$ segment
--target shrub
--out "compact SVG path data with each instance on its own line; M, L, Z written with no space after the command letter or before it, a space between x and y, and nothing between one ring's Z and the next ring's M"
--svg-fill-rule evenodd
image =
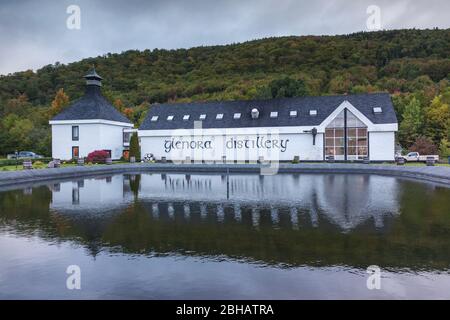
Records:
M413 152L418 152L419 154L426 155L430 155L437 154L437 148L433 143L431 139L422 136L417 138L414 143L410 148L409 150Z
M88 154L86 161L90 163L106 163L106 159L110 157L109 152L108 152L104 150L97 150Z
M23 160L25 159L0 159L0 167L6 166L21 165L23 164ZM34 163L38 161L43 163L47 163L51 161L53 159L51 158L41 158L37 159L32 159L31 161Z

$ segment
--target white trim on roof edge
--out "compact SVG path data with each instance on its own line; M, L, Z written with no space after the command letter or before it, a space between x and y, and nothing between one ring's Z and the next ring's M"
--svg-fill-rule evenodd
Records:
M49 121L50 126L51 125L58 125L79 124L103 124L121 126L134 127L134 124L130 123L114 121L107 120L101 119L86 119L84 120L53 120Z
M342 111L346 108L349 110L360 120L368 127L372 125L374 125L371 121L358 110L349 102L345 100L319 125L325 127L329 125L337 116Z
M375 124L371 121L361 112L349 102L350 101L345 100L317 127L322 129L318 132L324 131L327 125L328 125L336 118L338 114L346 108L350 111L360 120L368 127L368 131L374 131L378 132L387 131L398 131L398 123L386 124Z

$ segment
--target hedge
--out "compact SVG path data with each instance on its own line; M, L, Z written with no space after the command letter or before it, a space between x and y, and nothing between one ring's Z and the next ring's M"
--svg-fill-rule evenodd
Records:
M47 163L53 160L52 158L49 157L47 158L26 159L0 159L0 167L7 166L13 166L17 164L20 165L22 165L24 160L31 160L32 162L33 163L37 161L44 162L42 163Z

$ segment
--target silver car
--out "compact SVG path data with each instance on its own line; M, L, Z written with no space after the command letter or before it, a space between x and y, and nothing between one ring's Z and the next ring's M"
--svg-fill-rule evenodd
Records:
M29 159L36 159L43 158L43 156L30 151L20 151L18 154L17 158L22 159L26 158Z

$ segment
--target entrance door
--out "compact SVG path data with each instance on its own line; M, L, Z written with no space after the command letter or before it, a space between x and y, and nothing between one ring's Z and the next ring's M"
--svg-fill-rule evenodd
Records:
M73 146L72 149L72 159L78 159L79 157L79 147L77 146Z

